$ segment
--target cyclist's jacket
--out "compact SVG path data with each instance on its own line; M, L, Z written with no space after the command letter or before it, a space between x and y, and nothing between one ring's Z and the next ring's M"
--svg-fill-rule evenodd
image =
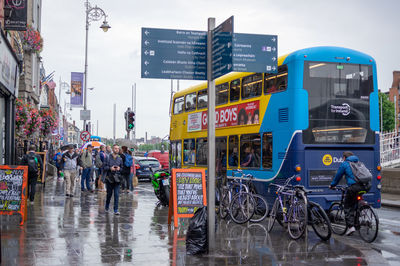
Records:
M331 184L331 186L336 186L339 182L344 174L346 178L347 185L350 186L356 183L357 183L355 178L352 172L351 166L350 166L349 162L358 162L359 160L357 156L353 155L346 158L346 159L340 166Z

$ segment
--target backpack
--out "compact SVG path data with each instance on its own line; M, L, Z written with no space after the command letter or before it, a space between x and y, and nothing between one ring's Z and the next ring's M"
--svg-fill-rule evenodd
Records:
M358 161L359 162L349 162L352 170L352 172L358 184L359 183L367 186L371 184L372 180L372 175L371 173L365 166L362 162Z
M133 157L129 154L125 154L124 166L127 167L131 167L133 163Z
M37 174L38 172L38 160L36 156L32 154L28 154L27 156L28 172L29 173L33 174Z
M97 168L101 168L103 166L103 162L101 161L100 152L96 155L95 160L95 165Z

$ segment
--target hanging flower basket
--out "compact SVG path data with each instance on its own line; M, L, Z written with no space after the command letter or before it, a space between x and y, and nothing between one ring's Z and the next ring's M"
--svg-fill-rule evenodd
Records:
M43 47L43 40L39 32L33 29L32 26L28 25L26 31L24 31L23 36L22 42L24 51L29 52L34 52L39 53L42 51Z
M38 110L28 103L24 104L20 99L16 99L16 118L15 116L16 123L16 135L18 139L28 139L32 137L36 132L38 132L41 119L40 115Z
M44 138L48 137L57 127L58 123L58 119L56 117L55 113L50 109L47 110L43 109L39 111L39 113L41 118L40 127L39 126L40 132L40 136Z

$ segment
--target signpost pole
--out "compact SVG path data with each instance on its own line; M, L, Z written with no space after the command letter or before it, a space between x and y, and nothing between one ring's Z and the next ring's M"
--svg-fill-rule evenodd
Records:
M208 92L208 131L207 135L208 141L208 170L207 174L208 178L207 186L208 220L208 243L209 253L212 253L215 248L215 174L216 170L215 159L215 94L215 82L212 76L212 32L215 27L215 18L208 18L207 46L207 70Z

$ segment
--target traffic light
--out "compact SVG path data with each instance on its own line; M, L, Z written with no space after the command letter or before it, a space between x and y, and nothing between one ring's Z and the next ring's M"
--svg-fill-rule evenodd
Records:
M135 113L133 111L129 111L128 114L127 128L128 132L129 130L133 130L135 125Z

